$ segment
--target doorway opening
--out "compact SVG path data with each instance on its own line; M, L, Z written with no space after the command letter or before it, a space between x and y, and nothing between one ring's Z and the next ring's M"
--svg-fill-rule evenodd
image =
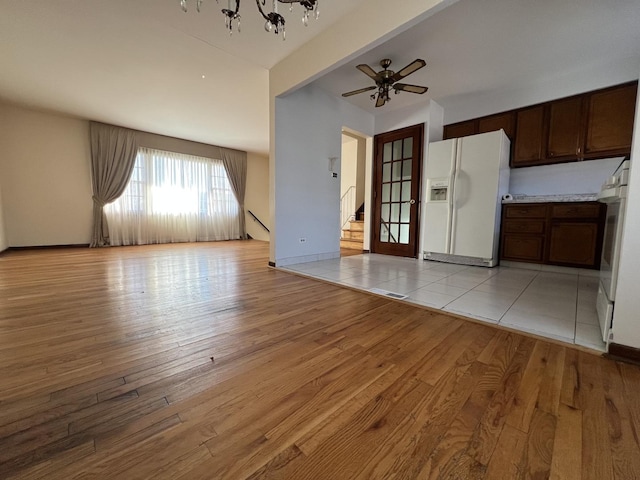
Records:
M347 129L343 129L342 134L341 164L340 215L340 248L342 256L360 254L368 248L367 242L366 213L368 209L366 198L367 137Z

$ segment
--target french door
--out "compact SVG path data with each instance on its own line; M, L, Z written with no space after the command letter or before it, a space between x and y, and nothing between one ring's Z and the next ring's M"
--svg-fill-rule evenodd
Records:
M419 225L420 187L420 176L422 161L424 126L420 124L375 136L375 150L373 196L373 226L371 246L371 252L408 257L417 257Z

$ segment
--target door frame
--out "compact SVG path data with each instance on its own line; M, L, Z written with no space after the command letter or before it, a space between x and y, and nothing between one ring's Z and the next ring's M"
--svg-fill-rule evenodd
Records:
M372 222L370 232L370 249L372 253L376 253L402 256L408 258L418 258L420 243L420 231L422 184L422 172L424 160L424 144L425 124L421 123L386 132L376 134L373 139L374 150L372 170L371 203ZM409 245L413 245L410 255L406 254L407 244L397 244L393 247L380 249L380 242L381 204L377 203L380 195L379 188L382 182L382 157L383 151L382 144L396 139L405 138L410 135L414 137L412 156L413 160L412 185L412 197L415 201L415 209L411 211L410 227L412 231ZM388 246L394 245L384 243Z

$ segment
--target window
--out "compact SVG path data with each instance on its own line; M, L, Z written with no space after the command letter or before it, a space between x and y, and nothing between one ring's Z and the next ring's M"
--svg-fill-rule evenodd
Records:
M140 148L138 153L129 184L119 199L104 208L109 228L111 245L121 245L239 239L239 207L222 162L218 160L145 148Z

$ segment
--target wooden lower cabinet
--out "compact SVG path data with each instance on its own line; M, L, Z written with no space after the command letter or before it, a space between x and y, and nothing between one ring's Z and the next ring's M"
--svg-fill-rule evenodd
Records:
M548 263L562 265L583 266L589 268L595 268L599 263L599 258L596 258L597 250L599 227L598 223L587 223L577 222L573 223L555 222L551 225L550 231Z
M501 233L501 259L505 260L595 269L599 268L604 226L605 206L596 202L572 202L563 203L507 204L503 206Z

